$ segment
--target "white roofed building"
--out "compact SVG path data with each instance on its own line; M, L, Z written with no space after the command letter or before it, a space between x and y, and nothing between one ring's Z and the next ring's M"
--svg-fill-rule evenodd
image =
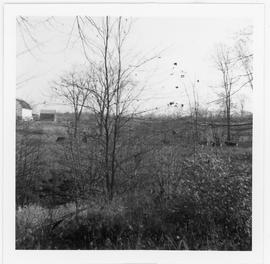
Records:
M16 119L18 120L22 120L26 121L29 120L33 120L32 109L32 108L28 103L23 100L19 99L16 99Z

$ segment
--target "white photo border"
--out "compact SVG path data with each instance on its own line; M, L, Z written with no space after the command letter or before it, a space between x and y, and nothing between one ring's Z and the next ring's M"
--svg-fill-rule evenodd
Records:
M116 3L106 3L101 4L7 4L4 8L4 137L4 146L3 213L3 264L12 263L28 264L45 263L148 263L261 263L263 259L263 200L264 150L264 104L265 100L264 81L264 28L265 24L264 17L264 4L214 4L148 3ZM244 17L251 18L254 23L254 78L253 119L253 200L253 213L252 251L189 251L127 250L123 251L119 250L86 250L82 251L62 250L15 250L15 138L16 126L15 117L16 79L16 19L17 15L32 16L65 16L86 15L101 16L108 15L115 16L119 15L143 17L168 17L213 18L230 17L235 18Z

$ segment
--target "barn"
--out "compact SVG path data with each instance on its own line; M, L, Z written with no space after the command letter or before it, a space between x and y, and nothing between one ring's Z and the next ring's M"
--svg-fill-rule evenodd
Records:
M20 99L16 99L16 119L19 120L25 120L23 121L32 120L33 118L32 113L32 109L30 105L26 102L25 101Z
M50 109L46 110L44 109L40 111L40 121L56 121L56 110L48 110Z

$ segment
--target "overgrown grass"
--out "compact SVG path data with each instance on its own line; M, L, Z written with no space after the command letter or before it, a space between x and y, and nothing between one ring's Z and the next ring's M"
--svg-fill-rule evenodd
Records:
M168 147L162 152L147 161L154 162L156 170L148 170L150 180L148 181L147 186L140 185L140 189L117 196L109 204L98 198L82 202L77 217L75 215L75 205L71 203L66 205L48 209L33 205L18 209L16 216L16 249L145 249L180 250L251 250L251 182L251 154L247 152L233 153L224 152L200 151L195 159L191 158L178 158L177 151L171 151Z

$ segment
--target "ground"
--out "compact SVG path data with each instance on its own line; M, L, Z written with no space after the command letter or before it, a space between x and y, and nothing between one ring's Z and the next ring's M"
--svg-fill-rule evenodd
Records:
M115 192L113 200L109 201L104 198L100 163L102 159L98 146L91 136L82 141L85 132L94 131L95 126L93 121L83 120L80 125L78 141L71 142L67 127L67 122L63 119L58 122L21 122L17 124L16 177L16 200L17 204L16 221L16 249L150 249L251 250L251 217L252 155L252 124L244 128L240 126L232 127L233 140L242 135L249 135L250 141L240 142L238 147L219 147L207 146L195 143L192 131L193 126L191 120L187 118L172 119L168 118L144 118L133 121L123 130L118 148L118 158L121 165L117 173ZM250 119L236 120L237 123L251 123ZM65 138L61 142L56 139L60 137ZM200 127L202 134L205 128Z

